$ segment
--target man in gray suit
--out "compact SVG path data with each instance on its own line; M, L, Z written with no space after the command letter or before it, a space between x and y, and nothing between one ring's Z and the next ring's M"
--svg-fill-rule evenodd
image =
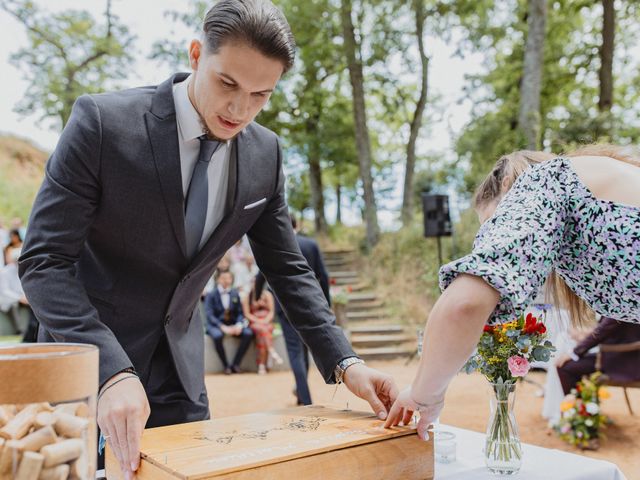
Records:
M282 74L293 65L295 45L285 17L267 0L221 0L205 15L202 41L193 40L188 48L192 74L177 74L160 85L79 98L46 169L44 181L35 202L20 264L23 287L40 323L39 341L92 343L100 348L98 424L120 462L125 478L131 478L139 463L139 441L143 428L209 418L203 363L203 330L197 307L201 292L222 256L243 234L247 233L257 262L313 356L327 384L343 381L352 392L368 401L382 419L398 393L391 378L363 365L338 327L314 275L298 248L285 201L281 149L276 135L252 121L266 103Z

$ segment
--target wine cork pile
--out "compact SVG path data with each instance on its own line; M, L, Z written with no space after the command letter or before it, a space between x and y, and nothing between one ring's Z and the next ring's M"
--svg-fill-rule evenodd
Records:
M0 406L0 480L62 480L71 479L86 480L89 475L89 458L87 450L87 439L90 431L89 408L86 403L78 402L52 406L47 403L30 404L19 406Z

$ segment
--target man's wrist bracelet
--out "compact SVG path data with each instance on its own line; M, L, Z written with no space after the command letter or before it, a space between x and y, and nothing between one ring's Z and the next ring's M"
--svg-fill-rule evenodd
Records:
M106 391L115 385L123 381L124 380L131 378L138 378L138 376L134 374L130 374L117 380L103 388L101 392L99 394L97 398L97 402L100 402L99 401Z

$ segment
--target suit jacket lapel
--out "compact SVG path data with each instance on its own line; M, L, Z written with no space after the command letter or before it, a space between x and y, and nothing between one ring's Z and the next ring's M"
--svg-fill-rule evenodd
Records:
M151 144L156 170L161 187L164 201L177 241L183 254L186 259L186 238L184 222L184 197L182 188L181 169L178 136L173 95L173 84L184 80L188 74L181 73L176 75L159 85L152 101L151 110L145 114L146 125Z

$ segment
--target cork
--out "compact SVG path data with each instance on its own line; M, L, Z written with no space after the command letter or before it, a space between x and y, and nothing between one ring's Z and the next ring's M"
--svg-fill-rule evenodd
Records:
M44 464L45 467L51 467L77 459L83 452L84 446L84 441L77 439L70 439L43 447L40 451L45 457Z
M4 446L0 454L0 477L9 474L15 470L19 464L21 453L19 442L15 440L9 440L4 442Z
M55 429L58 434L59 435L72 438L81 438L88 428L89 422L86 418L82 418L63 412L56 412L54 415L56 416Z
M43 447L50 444L56 443L57 439L57 435L52 426L49 425L31 433L19 441L21 448L25 451L38 452Z
M39 429L47 426L51 426L55 424L56 420L56 416L52 412L44 411L46 412L41 412L36 415L34 422L34 428Z
M68 464L62 464L55 467L43 468L39 475L38 480L65 480L69 477L70 468Z
M38 453L28 451L23 454L19 467L15 476L15 480L33 480L38 478L42 469L44 460L44 456Z
M35 404L27 406L21 410L6 424L0 429L0 437L7 439L19 439L25 436L29 431L33 425L36 415L40 409L40 405Z

